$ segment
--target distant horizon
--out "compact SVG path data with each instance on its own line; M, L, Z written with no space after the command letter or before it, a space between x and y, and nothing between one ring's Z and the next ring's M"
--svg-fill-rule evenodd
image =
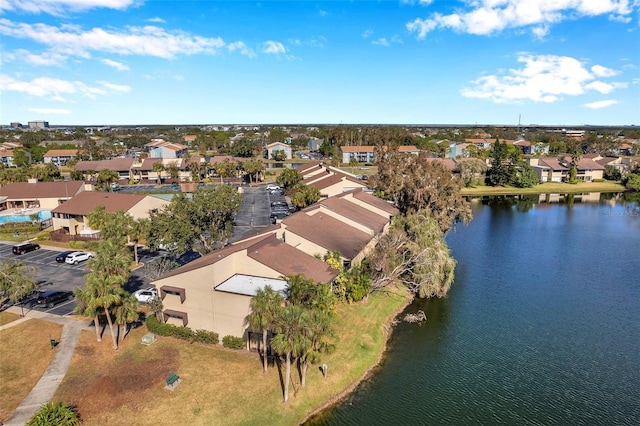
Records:
M142 123L134 124L51 124L49 121L49 129L54 128L81 127L89 128L110 127L116 128L123 127L195 127L199 128L204 127L338 127L342 126L349 127L394 127L437 128L449 128L453 127L468 128L498 127L515 128L553 128L564 129L568 128L575 129L606 128L636 128L639 126L634 124L622 125L613 124L609 125L600 125L584 124L580 125L562 124L555 125L551 124L463 124L459 123L455 124L437 123L423 124L361 123L261 123L201 123L181 124L177 123L163 124L146 124ZM28 122L38 122L42 121L47 122L47 120L30 120L25 123L17 121L11 121L22 125L24 129L28 129Z

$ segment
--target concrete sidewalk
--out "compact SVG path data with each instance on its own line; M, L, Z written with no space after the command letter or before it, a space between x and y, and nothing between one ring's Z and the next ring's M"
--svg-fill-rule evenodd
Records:
M51 362L41 378L3 426L23 426L36 411L44 404L51 400L66 373L82 330L89 327L85 321L35 311L31 311L28 317L24 317L5 325L0 328L1 330L28 320L32 318L37 318L63 324L63 329L60 341L55 348L56 352Z

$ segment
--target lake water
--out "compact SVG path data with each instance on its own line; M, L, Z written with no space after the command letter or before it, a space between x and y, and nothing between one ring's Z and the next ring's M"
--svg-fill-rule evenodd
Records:
M475 200L473 204L474 220L467 226L462 226L446 238L458 262L455 282L448 296L440 300L419 301L407 308L406 312L424 311L429 319L422 325L402 323L394 329L384 360L371 377L346 400L311 420L309 424L334 425L640 425L640 209L636 203L621 201L618 196L602 195L567 197L527 198L514 203L511 199Z

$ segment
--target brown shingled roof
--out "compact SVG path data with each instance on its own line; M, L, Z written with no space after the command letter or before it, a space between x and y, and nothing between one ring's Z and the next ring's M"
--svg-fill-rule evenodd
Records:
M24 182L10 183L5 185L0 188L0 196L5 196L9 199L44 198L59 198L72 197L84 189L84 182L78 181L57 181L55 182L42 182L30 183Z
M314 161L299 166L295 168L297 169L300 173L304 175L307 171L311 170L315 170L319 168L323 162L321 161Z
M350 259L354 258L366 245L371 239L370 235L328 215L320 213L310 216L301 211L283 219L282 223L286 225L285 233L290 232L295 234L330 251L337 251L344 257Z
M542 166L546 166L551 168L552 170L559 171L568 170L568 168L562 164L560 162L557 158L551 157L546 157L544 158L540 158L538 164Z
M313 206L321 205L352 221L360 224L371 230L375 234L381 232L388 221L387 219L363 207L339 197L330 197L320 201Z
M247 253L249 257L279 272L284 276L296 275L300 274L309 279L313 279L314 281L326 283L330 282L338 275L339 271L332 269L328 264L285 243L278 239L272 234L270 237L263 239L252 246L247 248Z
M141 171L153 171L153 168L154 164L158 163L162 163L162 158L145 158L141 164L137 169Z
M75 165L75 170L80 171L90 171L88 170L99 171L105 169L116 171L130 171L135 160L131 158L115 158L110 160L90 161L80 161Z
M87 215L93 211L97 206L104 206L106 212L111 213L119 211L128 211L145 198L145 195L108 192L87 191L83 191L78 194L63 204L55 208L52 212L56 213L76 215Z
M352 192L353 193L353 197L372 206L389 213L389 215L395 215L399 213L398 209L391 204L377 197L372 194L361 189L357 189ZM340 196L344 196L348 194L347 193Z
M46 152L43 157L65 156L76 156L78 151L77 149L53 149Z
M340 182L350 182L357 185L363 188L367 186L361 181L346 174L336 172L323 178L319 179L307 184L305 180L301 181L310 187L314 187L320 190L330 187ZM309 177L308 181L312 181L313 179L322 176L320 175L315 175L310 177Z
M580 170L604 170L605 168L604 166L595 161L591 159L586 158L582 158L578 163L577 165L577 169Z
M229 245L219 250L216 250L190 262L165 274L158 279L163 279L202 268L203 267L211 265L228 256L234 253L244 250L262 240L269 237L271 235L266 235L261 238L242 241L232 245Z

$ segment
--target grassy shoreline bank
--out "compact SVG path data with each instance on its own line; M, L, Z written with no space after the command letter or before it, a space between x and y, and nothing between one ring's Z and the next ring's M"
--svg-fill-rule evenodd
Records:
M480 186L464 188L460 191L463 196L518 195L525 194L541 194L554 193L563 194L595 192L623 192L626 190L624 186L616 182L580 182L575 184L552 182L548 182L529 188L501 187Z
M161 337L151 346L140 345L140 337L147 331L144 327L132 330L118 352L112 350L107 336L99 343L95 341L95 333L84 331L69 370L54 399L78 405L79 411L86 425L114 424L171 425L177 417L185 424L214 424L221 425L254 424L285 425L300 424L340 401L372 373L384 355L394 319L413 299L404 287L387 292L370 295L366 302L338 307L336 323L337 349L333 354L323 356L322 362L328 365L327 377L323 378L318 365L311 365L308 372L306 388L300 388L299 379L292 368L293 379L289 403L283 405L281 380L284 375L284 366L271 365L267 373L263 374L260 359L256 353L196 344L186 344L173 338ZM164 389L164 378L171 373L176 373L184 380L173 393Z

